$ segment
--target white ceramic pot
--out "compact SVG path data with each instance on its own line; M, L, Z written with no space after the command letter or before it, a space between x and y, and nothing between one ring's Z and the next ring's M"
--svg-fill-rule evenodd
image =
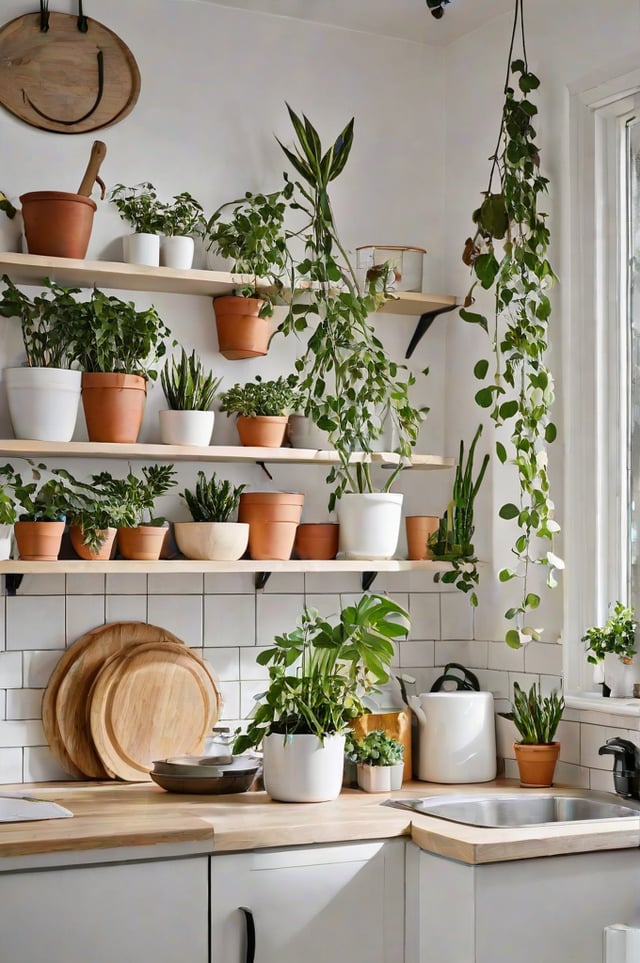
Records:
M376 560L392 558L396 550L400 529L403 494L381 493L361 494L349 493L342 496L337 504L338 519L340 526L340 551L347 559L369 559Z
M180 551L188 559L194 559L220 561L240 560L246 550L249 537L249 524L237 522L176 522L173 526L175 540Z
M193 262L195 245L193 237L187 236L163 236L160 240L160 264L167 267L184 270L189 270L192 266Z
M81 382L82 372L68 369L26 367L4 369L10 417L15 437L21 439L61 442L70 442L74 432L81 393Z
M494 706L493 694L489 692L454 690L409 696L410 704L418 719L419 731L418 780L450 784L492 781L497 771Z
M603 666L603 680L610 689L610 696L614 698L631 698L633 694L633 686L637 679L635 660L633 664L624 664L615 653L606 653Z
M143 233L136 233L123 237L123 250L125 262L139 265L159 267L160 257L160 240L158 235Z
M357 782L359 787L367 792L389 792L402 787L402 781L404 762L391 766L377 766L362 764L357 764Z
M207 447L210 443L214 425L215 415L214 411L194 411L165 409L159 412L161 442L165 444L176 445Z
M287 426L287 438L292 448L323 450L331 449L328 433L319 429L309 417L297 414L290 414Z
M340 793L343 774L345 736L341 735L326 736L322 742L315 735L305 734L286 736L280 734L272 734L263 739L263 760L265 789L272 799L285 802L320 802L334 800Z

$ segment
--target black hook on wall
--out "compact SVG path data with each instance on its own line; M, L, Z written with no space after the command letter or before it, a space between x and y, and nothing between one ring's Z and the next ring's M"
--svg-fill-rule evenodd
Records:
M49 29L49 11L48 7L49 5L48 0L40 0L40 31L46 33Z

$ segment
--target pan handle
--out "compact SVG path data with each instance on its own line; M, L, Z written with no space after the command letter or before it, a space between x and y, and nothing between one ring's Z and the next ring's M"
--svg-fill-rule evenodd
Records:
M79 188L77 192L79 195L90 196L95 181L98 180L101 186L101 196L104 200L105 192L105 187L103 182L99 179L98 174L101 165L106 155L106 146L104 142L97 140L93 143L89 161Z
M239 907L240 911L244 914L245 918L246 932L246 940L245 963L254 963L256 942L255 925L253 914L251 910L246 907Z

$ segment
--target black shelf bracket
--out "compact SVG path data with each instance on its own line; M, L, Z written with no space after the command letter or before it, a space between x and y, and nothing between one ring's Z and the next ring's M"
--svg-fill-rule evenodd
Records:
M24 577L22 574L9 573L5 575L5 589L8 596L14 597L22 582Z
M439 308L423 313L418 320L414 333L411 339L405 355L405 359L409 359L412 355L415 349L437 316L458 309L459 305L456 304Z
M367 572L363 572L361 582L363 591L368 591L375 579L378 574L378 571L371 571Z
M269 572L255 572L254 585L256 590L260 590L264 588L270 577L271 573Z
M273 480L273 476L272 475L266 466L265 462L263 461L257 461L256 464L260 466L263 471L267 476L269 480Z

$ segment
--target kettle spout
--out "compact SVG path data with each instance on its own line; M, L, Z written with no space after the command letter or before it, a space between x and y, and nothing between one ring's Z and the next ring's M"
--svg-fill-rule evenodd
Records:
M420 723L424 725L427 722L426 715L422 707L421 699L416 695L410 695L408 701L410 707L418 719Z

